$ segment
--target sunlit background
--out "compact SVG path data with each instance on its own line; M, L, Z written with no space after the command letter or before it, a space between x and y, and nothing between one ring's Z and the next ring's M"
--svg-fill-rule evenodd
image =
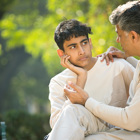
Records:
M129 1L127 0L58 0L1 0L0 3L0 121L5 121L7 126L6 131L8 140L36 140L43 139L44 135L50 132L49 122L50 106L48 98L49 92L48 85L51 77L52 77L64 69L60 66L59 58L56 53L57 47L54 41L54 31L57 25L62 21L66 19L76 19L91 26L92 28L93 35L90 35L93 45L93 57L105 51L110 46L120 47L116 42L116 35L114 26L110 24L108 18L112 10L119 5Z

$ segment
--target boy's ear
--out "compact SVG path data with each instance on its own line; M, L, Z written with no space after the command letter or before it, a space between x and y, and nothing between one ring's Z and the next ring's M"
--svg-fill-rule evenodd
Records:
M58 56L60 57L64 55L64 54L63 50L59 49L57 51Z

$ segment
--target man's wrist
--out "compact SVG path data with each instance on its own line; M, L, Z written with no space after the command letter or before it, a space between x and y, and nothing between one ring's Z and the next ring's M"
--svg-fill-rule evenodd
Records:
M89 96L85 98L84 107L86 103L89 98Z

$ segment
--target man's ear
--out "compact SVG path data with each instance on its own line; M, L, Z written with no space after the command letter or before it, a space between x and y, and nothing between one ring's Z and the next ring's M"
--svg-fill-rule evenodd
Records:
M64 51L60 49L57 49L57 53L59 57L63 56L64 55Z
M135 43L138 41L139 37L139 35L134 31L130 31L130 38L134 44Z

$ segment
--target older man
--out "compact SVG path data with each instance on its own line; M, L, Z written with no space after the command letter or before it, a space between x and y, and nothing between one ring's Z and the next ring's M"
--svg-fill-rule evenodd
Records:
M68 84L77 92L69 91L66 87L65 92L65 93L72 103L76 103L81 104L83 105L97 117L113 125L114 125L127 130L121 130L109 132L100 132L100 134L96 135L93 136L92 140L96 139L100 140L101 138L102 140L109 139L124 139L128 140L130 139L139 140L140 138L140 62L138 62L136 69L129 91L130 96L129 99L129 105L124 108L120 108L107 105L97 101L94 99L87 96L88 94L82 89L76 85L71 82ZM115 53L121 58L125 58L129 56L140 56L140 1L132 1L120 6L112 12L112 13L109 19L112 24L116 26L116 30L117 35L118 33L117 42L120 43L125 53L122 53L116 49ZM112 55L108 56L112 58ZM76 95L78 94L79 96Z

